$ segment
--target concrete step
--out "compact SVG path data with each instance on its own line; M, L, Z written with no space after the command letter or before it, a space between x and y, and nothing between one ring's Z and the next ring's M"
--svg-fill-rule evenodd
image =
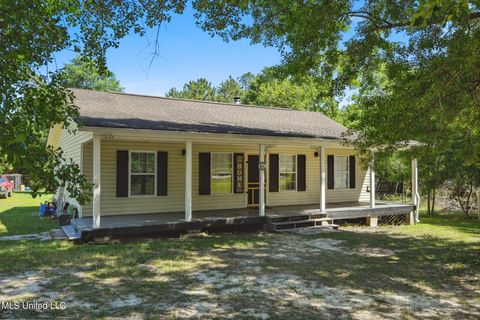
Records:
M69 240L74 240L81 239L81 232L80 232L75 228L71 225L64 225L66 226L61 226L61 228L64 232Z
M294 218L292 219L284 219L281 221L269 221L270 231L278 231L300 229L304 228L321 227L334 228L338 228L338 226L333 224L333 218L329 218L322 214L323 215L304 216L306 215L301 216L285 217L283 218Z
M318 214L301 215L285 216L267 217L267 221L270 223L280 222L291 221L299 221L307 219L327 218L327 213L316 213Z
M310 221L306 220L304 221L298 222L294 222L286 223L279 225L272 225L274 231L278 231L284 229L288 229L301 228L314 226L317 224L313 221Z
M309 227L299 228L295 228L285 229L275 230L278 232L296 232L305 231L322 230L320 229L329 230L337 230L339 226L335 224L331 224L327 225L318 225Z
M300 223L307 222L329 222L333 221L333 218L332 218L324 217L326 218L308 219L290 221L272 222L269 223L272 225L284 225Z

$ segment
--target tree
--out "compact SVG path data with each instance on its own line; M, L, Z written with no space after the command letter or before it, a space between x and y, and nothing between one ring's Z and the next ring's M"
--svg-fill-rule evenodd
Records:
M450 147L464 165L480 168L480 95L480 6L479 2L450 0L402 1L300 1L225 1L212 3L206 0L195 1L198 18L203 29L226 40L247 38L254 43L277 47L283 56L281 69L292 76L314 76L332 82L332 96L340 95L353 86L357 93L355 102L358 108L355 113L358 118L349 120L354 125L351 131L357 135L356 147L367 156L373 148L398 149L402 141L417 140L426 143L413 150L418 153L429 150L439 153L445 147ZM450 141L453 134L460 144L455 147ZM351 32L351 36L345 35L347 30Z
M252 81L255 79L255 75L253 73L249 72L247 72L239 77L238 80L238 81L241 86L243 90L248 90Z
M209 81L202 78L195 81L189 81L180 91L175 88L170 89L166 94L167 97L184 98L232 103L235 96L241 97L242 103L263 106L269 106L287 108L298 110L318 111L338 120L342 120L342 113L336 100L329 95L331 88L327 83L318 81L312 76L294 79L294 78L282 75L275 67L266 67L258 74L246 73L236 80L230 75L226 80L222 81L218 87L212 87Z
M92 60L85 57L77 56L79 57L74 58L71 63L65 65L59 76L61 85L68 88L73 88L90 89L100 91L122 92L123 89L113 73L107 69L100 73L96 63Z
M401 146L403 141L416 140L425 143L412 150L418 156L429 153L436 156L425 159L429 171L436 172L446 150L453 154L458 166L480 169L480 58L480 3L476 1L435 0L417 1L314 1L308 2L297 0L280 2L262 1L225 1L212 3L206 0L195 1L198 18L203 29L226 40L248 38L251 42L277 47L283 56L281 69L293 76L313 75L333 83L332 97L341 95L353 87L357 93L354 108L349 109L356 118L348 115L352 133L357 135L356 146L365 156L371 157L371 149L394 150ZM424 181L425 185L434 186L437 182L435 173ZM470 177L474 186L480 195L480 184ZM448 171L448 179L454 178L456 171Z
M450 184L450 198L456 201L459 205L463 213L467 216L469 216L475 202L473 198L478 196L475 193L475 186L478 186L480 178L480 171L478 168L470 166L462 166L456 170L453 178ZM477 206L478 204L478 198L477 200Z
M216 96L216 100L219 101L223 102L230 103L234 102L234 98L237 97L242 97L244 93L244 91L239 83L234 79L230 76L229 76L227 80L222 81L216 90L217 95Z
M2 159L0 159L0 175L3 174L10 173L13 169L13 167L4 160Z
M313 111L319 111L335 119L339 119L340 111L336 99L331 96L329 84L322 81L311 76L306 76L294 78L286 76L281 73L275 68L270 68L262 69L262 72L249 81L248 89L245 94L245 102L257 105L271 106L289 108L294 110Z
M120 39L132 32L143 35L147 28L158 27L164 22L169 21L172 13L182 13L185 7L185 0L165 0L160 3L154 0L110 2L84 1L21 1L1 1L0 6L2 17L0 25L0 158L9 166L23 168L28 171L34 194L41 187L51 192L63 185L81 204L88 198L89 185L81 174L78 165L64 158L61 150L46 149L44 142L45 132L53 125L59 123L65 128L70 128L70 124L78 118L78 111L73 102L73 96L62 84L61 70L48 70L47 65L53 62L55 53L64 50L72 50L95 62L101 75L106 73L106 52L108 48L118 47ZM154 54L158 53L155 45Z
M194 81L190 81L183 86L182 90L178 90L175 88L171 88L166 94L167 97L209 101L216 101L229 103L233 103L235 97L237 96L242 97L244 93L240 85L236 80L229 76L226 80L222 81L218 87L213 87L208 80L204 78L200 78Z
M188 83L184 85L182 90L180 92L175 88L170 89L166 94L167 97L178 98L190 99L197 100L214 101L216 96L216 90L207 79L203 78L198 79L193 81L189 81Z

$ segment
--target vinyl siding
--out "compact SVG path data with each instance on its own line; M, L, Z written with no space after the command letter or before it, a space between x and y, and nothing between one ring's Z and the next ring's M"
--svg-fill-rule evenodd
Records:
M182 155L183 144L158 143L138 142L128 142L103 140L101 143L101 198L100 209L102 215L116 215L138 213L170 212L181 211L184 209L184 165L185 159ZM116 197L116 156L117 150L158 151L164 151L168 152L168 196L152 196ZM84 172L90 180L92 176L92 147L89 145L84 148ZM83 216L92 216L92 204L86 204L83 209Z
M184 211L184 184L185 158L182 154L185 144L165 143L133 142L103 140L101 147L101 215L116 215L138 213L154 213ZM116 198L116 154L117 150L168 151L168 196L151 196ZM199 195L199 152L216 152L233 153L258 154L258 146L206 144L193 144L192 167L192 202L193 210L210 210L219 209L242 208L246 206L246 194L221 194ZM314 156L315 149L311 148L279 147L270 147L267 152L282 154L306 154L306 191L284 191L267 193L267 205L274 206L279 205L310 204L319 202L320 179L319 168L319 158ZM368 194L365 189L368 184L368 178L366 170L362 169L357 158L356 175L356 189L334 190L327 190L327 202L368 201ZM92 143L86 143L83 148L83 172L91 182L92 176ZM326 149L326 154L347 155L354 154L354 150L342 149ZM92 214L92 204L86 204L83 208L83 215L88 216ZM268 171L267 169L266 182L266 188L268 188Z
M62 129L60 136L59 143L59 147L63 150L65 159L66 158L67 161L71 160L80 165L81 163L81 144L91 139L91 133L85 132L81 132L79 131L74 134L70 133L66 129Z
M314 157L315 150L311 148L295 148L275 147L273 148L269 148L269 153L276 154L306 154L306 164L305 168L306 172L306 191L284 191L280 190L277 192L269 192L267 195L267 202L269 206L287 205L306 204L319 203L320 186L319 188L320 180L319 157ZM267 170L267 187L268 189L269 171ZM267 168L269 167L267 162Z
M255 147L242 146L216 145L207 145L193 144L193 166L192 170L193 174L192 179L192 204L193 210L224 209L243 208L246 204L246 195L244 194L233 193L227 194L221 194L199 195L199 153L202 152L236 153L243 153L247 152L251 153L255 152ZM247 172L245 169L245 175Z
M89 142L84 144L83 149L82 168L82 172L85 177L89 183L93 183L93 142ZM91 201L83 206L81 211L83 216L87 215L92 215L92 210L93 210Z
M82 168L82 144L91 139L92 134L88 132L82 132L78 131L75 133L69 133L67 129L62 129L60 134L58 147L63 151L63 155L67 162L72 161L77 164ZM76 199L70 197L68 191L64 189L64 199L71 204L74 205L78 208L80 208L80 206L76 200ZM59 194L57 191L57 196Z
M357 156L356 159L356 180L355 189L326 189L326 197L327 203L338 202L361 201L369 201L369 193L366 192L367 188L369 185L369 171L362 167L362 166ZM329 155L344 156L355 155L354 150L344 149L326 149L326 156L325 158ZM328 171L326 175L326 179L328 182ZM325 159L325 168L327 168L327 164Z

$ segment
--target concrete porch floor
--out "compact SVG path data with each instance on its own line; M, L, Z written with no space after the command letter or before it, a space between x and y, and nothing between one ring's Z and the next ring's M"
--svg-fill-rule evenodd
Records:
M101 229L132 228L144 227L162 225L170 225L201 222L208 222L221 221L226 224L231 224L242 223L246 220L260 218L258 215L258 208L241 208L237 209L198 211L192 212L192 222L185 222L183 212L176 212L141 214L117 215L101 216ZM377 201L375 209L371 209L368 202L359 202L327 203L327 213L329 217L340 220L344 219L408 213L413 207L411 204L381 201ZM270 217L303 215L310 215L319 213L319 204L309 204L307 205L297 205L266 207L266 216ZM78 229L82 231L92 231L92 217L86 217L84 218L72 219L71 223Z

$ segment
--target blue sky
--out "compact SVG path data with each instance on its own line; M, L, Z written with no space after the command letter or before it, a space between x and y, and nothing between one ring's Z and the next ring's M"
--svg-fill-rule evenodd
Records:
M253 46L246 40L225 43L220 37L210 37L207 33L196 27L192 9L188 7L183 15L173 17L171 22L162 26L159 39L160 46L159 55L153 62L151 68L149 68L156 30L152 30L143 37L133 35L123 38L118 49L109 49L107 56L108 67L114 72L127 92L162 96L172 87L181 88L185 82L202 77L207 78L213 85L217 85L231 75L236 78L247 72L257 73L264 67L280 63L280 55L275 48L265 48L260 45ZM60 52L56 57L58 68L76 56L71 52ZM153 43L149 48L148 42Z
M236 78L247 72L258 73L264 67L279 64L281 57L276 48L266 48L261 45L251 45L248 40L225 42L219 37L212 37L196 26L192 8L188 6L183 14L173 16L171 22L161 26L159 41L159 54L150 66L156 33L156 29L150 31L143 37L132 34L121 40L119 48L109 49L107 53L107 61L109 69L114 72L124 88L124 92L163 96L172 87L181 88L185 82L202 77L207 79L216 86L230 75ZM75 57L75 53L68 51L63 51L55 55L57 67L61 67ZM399 41L405 41L405 34L394 34L393 39ZM343 40L348 40L355 31L351 29L344 34ZM347 97L341 101L341 105L348 103L348 97L351 93L347 91ZM355 19L352 28L356 27Z

